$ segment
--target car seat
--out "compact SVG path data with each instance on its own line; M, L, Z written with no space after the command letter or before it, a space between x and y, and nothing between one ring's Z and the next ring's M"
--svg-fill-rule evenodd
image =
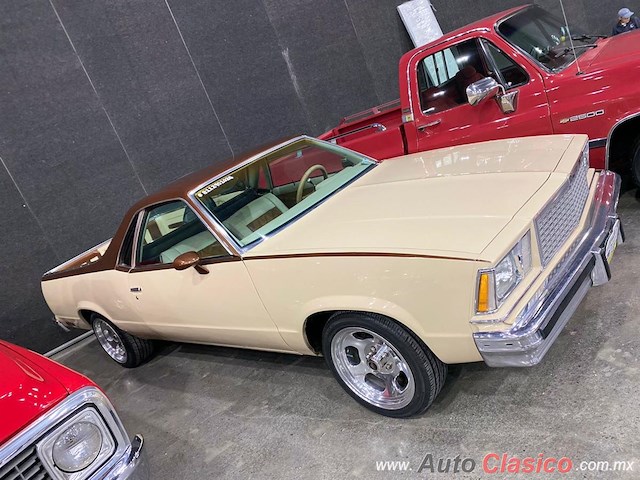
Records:
M458 104L454 99L450 97L450 93L448 90L432 87L425 90L421 93L421 103L423 112L430 114L446 110L457 106Z
M468 101L466 93L466 88L473 83L485 77L478 72L472 65L467 65L459 71L456 74L454 78L459 93L460 103L465 103Z

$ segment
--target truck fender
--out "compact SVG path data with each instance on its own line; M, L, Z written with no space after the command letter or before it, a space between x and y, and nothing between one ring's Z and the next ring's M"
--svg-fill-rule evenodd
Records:
M615 134L618 129L629 122L635 119L640 120L640 112L635 112L633 113L627 112L627 114L618 119L609 132L607 138L606 142L605 161L605 168L608 169L610 161L610 156L612 152L612 141Z

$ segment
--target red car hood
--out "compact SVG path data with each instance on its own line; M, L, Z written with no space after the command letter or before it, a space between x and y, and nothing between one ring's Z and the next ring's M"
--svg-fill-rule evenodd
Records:
M4 342L0 342L0 445L56 404L69 394L67 388L39 364L49 361L30 352L26 351L28 355L21 355L22 349L11 346Z
M640 54L640 30L637 30L597 41L598 47L587 52L581 57L579 57L580 66L586 71L590 71L599 70L605 68L618 67L625 64L631 64L636 68Z

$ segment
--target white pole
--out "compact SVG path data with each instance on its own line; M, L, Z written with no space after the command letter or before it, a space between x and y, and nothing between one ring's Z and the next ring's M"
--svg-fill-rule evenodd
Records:
M578 75L582 73L580 69L576 52L573 42L572 36L567 19L563 3L563 0L559 0L566 27L569 35L569 38L572 51L573 52L576 63L577 69L577 73Z

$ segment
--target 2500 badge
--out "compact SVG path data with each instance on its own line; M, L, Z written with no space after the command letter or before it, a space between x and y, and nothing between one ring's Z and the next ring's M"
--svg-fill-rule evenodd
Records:
M574 122L591 118L604 115L605 111L603 108L599 110L593 111L572 116L568 118L561 119L559 123L561 124L565 124L570 122Z

